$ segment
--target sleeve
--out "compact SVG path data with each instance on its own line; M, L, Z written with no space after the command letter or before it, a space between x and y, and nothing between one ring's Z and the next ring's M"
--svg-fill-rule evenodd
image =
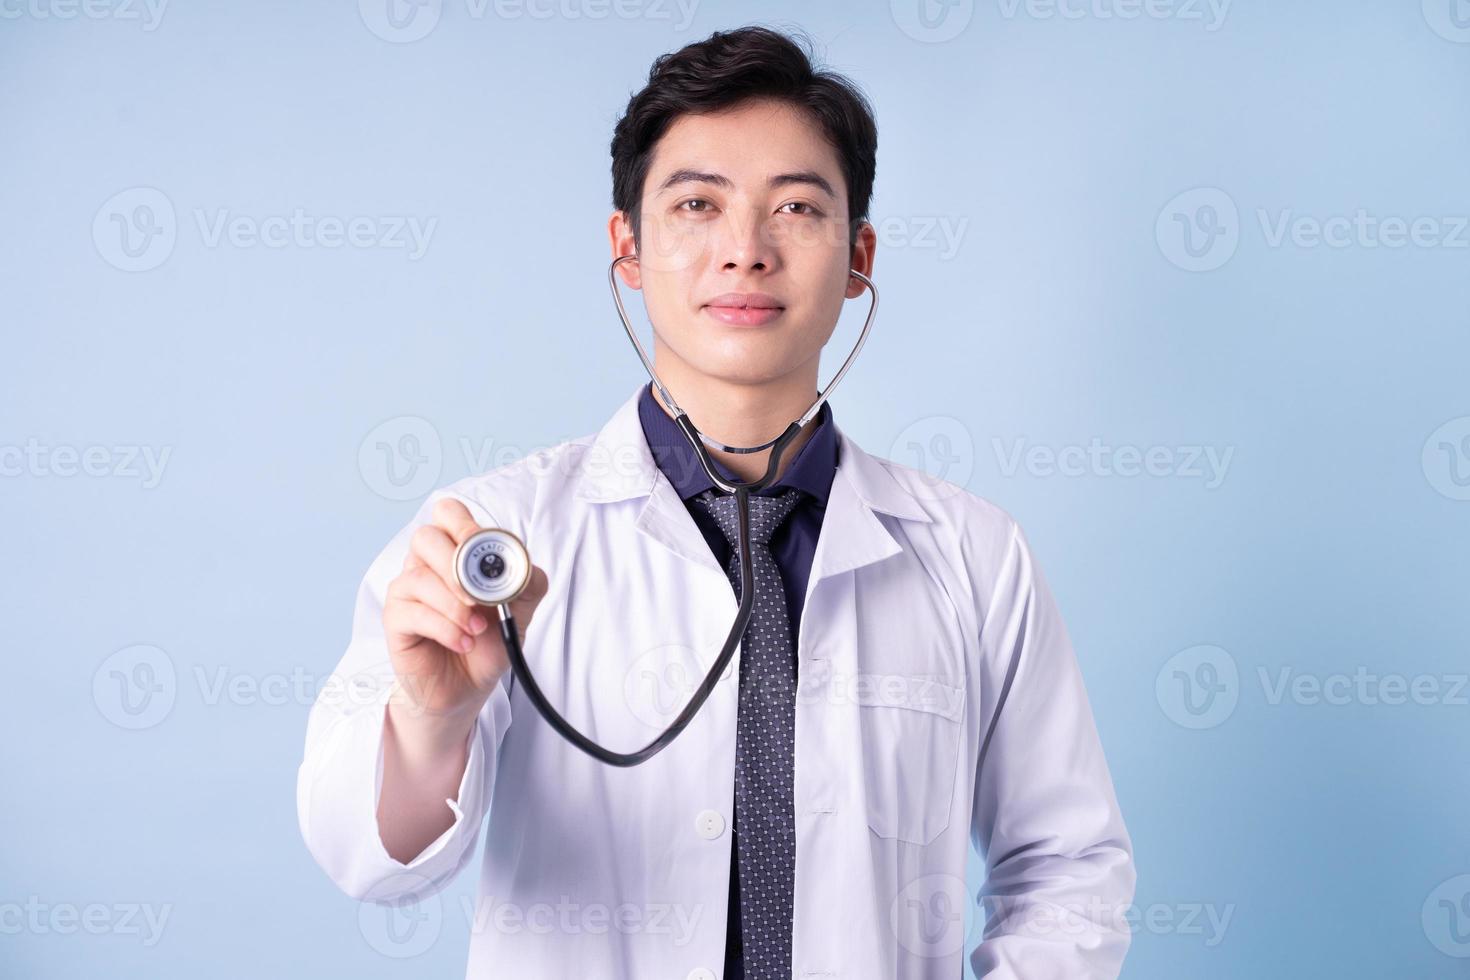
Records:
M455 822L406 865L389 856L379 836L376 813L381 784L383 736L386 708L396 680L383 636L382 612L387 586L400 573L415 529L430 520L435 502L453 491L443 488L430 494L409 524L399 531L372 562L357 591L349 646L329 679L321 688L309 713L304 756L297 777L297 819L309 852L336 885L353 898L385 902L431 895L443 889L471 859L488 809L499 747L510 722L509 674L496 686L470 732L468 760L456 799L445 799ZM495 525L489 514L471 500L454 493L484 527Z
M1078 664L1056 602L1019 526L1012 520L994 591L984 615L981 642L982 683L997 693L979 754L970 836L986 862L987 878L977 894L986 916L983 938L969 957L976 976L985 980L1117 978L1132 938L1127 913L1137 884L1131 844L1116 798Z

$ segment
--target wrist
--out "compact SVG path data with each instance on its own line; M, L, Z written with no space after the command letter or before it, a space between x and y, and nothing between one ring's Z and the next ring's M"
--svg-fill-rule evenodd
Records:
M387 723L391 725L402 748L419 750L412 753L442 757L443 753L462 748L481 706L473 703L444 710L430 709L415 702L402 685L396 682L387 703Z

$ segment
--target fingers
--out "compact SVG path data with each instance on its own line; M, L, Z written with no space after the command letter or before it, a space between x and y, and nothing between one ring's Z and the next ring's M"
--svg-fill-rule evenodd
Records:
M405 572L421 564L434 571L457 601L467 607L477 605L459 584L453 566L455 552L462 541L477 531L479 527L459 502L446 500L435 506L435 522L422 525L415 530L410 540L410 549L404 565ZM457 513L446 504L459 509Z
M419 637L428 639L449 650L464 653L473 648L474 639L454 622L429 605L397 595L384 606L384 628L392 636L404 637L413 641L406 646L413 646Z
M448 533L456 547L470 536L480 530L480 527L463 503L451 497L445 497L437 501L432 512L432 523Z
M426 606L448 621L460 632L473 636L480 634L488 627L489 617L483 609L462 604L433 570L424 566L403 572L390 586L389 595L403 601L417 602Z

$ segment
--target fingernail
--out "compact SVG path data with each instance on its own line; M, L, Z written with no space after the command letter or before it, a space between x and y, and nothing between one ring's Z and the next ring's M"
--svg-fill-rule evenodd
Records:
M469 636L463 636L460 642L460 647L463 652L468 653L474 648L474 639Z
M470 618L469 622L473 633L478 634L486 629L488 623L484 616L478 613L474 613Z

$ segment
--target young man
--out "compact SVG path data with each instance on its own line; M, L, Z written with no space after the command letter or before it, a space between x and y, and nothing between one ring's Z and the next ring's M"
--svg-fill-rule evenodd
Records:
M985 931L969 958L981 978L1116 977L1131 937L1123 914L1136 884L1131 849L1070 641L1050 591L1015 520L985 499L866 453L837 428L830 402L785 451L776 483L751 497L751 550L758 602L741 650L701 711L671 745L638 767L607 767L565 741L531 707L488 617L457 585L451 559L457 545L481 526L507 527L527 543L537 568L513 608L537 682L572 725L613 751L641 749L676 716L709 668L735 614L739 583L734 497L716 492L662 400L644 383L598 432L436 491L370 566L359 593L351 643L336 673L378 692L376 699L321 699L312 711L297 793L301 828L314 857L347 894L389 903L433 895L460 871L489 823L467 975L473 978L959 978L967 945L965 864L972 841L986 858ZM852 271L872 271L876 235L865 219L875 171L876 131L867 102L840 76L814 71L803 50L778 33L756 28L720 33L658 60L615 131L610 242L626 286L644 291L658 374L697 427L727 446L754 446L775 438L816 399L819 358L846 298L868 301ZM765 473L767 454L714 453L726 476L750 481Z

